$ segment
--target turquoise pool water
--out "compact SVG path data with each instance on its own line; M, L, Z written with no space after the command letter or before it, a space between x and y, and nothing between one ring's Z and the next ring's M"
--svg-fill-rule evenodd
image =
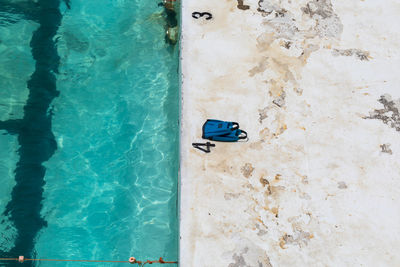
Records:
M0 257L10 256L14 253L40 258L108 260L126 260L131 256L144 260L162 257L166 260L178 260L177 188L178 164L178 47L165 43L165 14L157 2L132 0L61 1L39 0L36 4L31 1L0 1L0 183L5 186L0 187ZM78 266L76 263L53 263L39 263L37 266ZM79 266L100 266L82 262ZM41 8L43 13L34 13Z

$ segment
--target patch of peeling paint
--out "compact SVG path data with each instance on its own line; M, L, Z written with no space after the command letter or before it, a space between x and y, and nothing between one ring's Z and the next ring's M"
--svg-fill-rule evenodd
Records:
M388 144L382 144L381 146L380 144L381 151L382 153L386 153L392 155L392 151L390 147L392 145Z
M341 34L343 30L343 26L338 16L334 11L332 4L330 0L314 0L307 3L306 6L301 9L303 13L308 15L316 21L315 29L320 37L336 37Z
M370 55L371 54L367 51L365 51L358 49L347 49L343 50L339 49L333 49L332 54L334 56L354 56L360 60L363 61L369 61Z
M235 250L235 252L228 252L227 254L232 253L230 258L231 258L230 262L226 267L252 267L256 266L261 267L272 267L269 256L263 250L247 239L240 238L241 244Z
M279 244L282 249L285 249L287 244L289 245L294 244L298 245L300 247L308 245L309 240L314 237L313 236L311 233L303 231L298 231L293 234L294 235L284 234L281 238Z
M381 120L381 121L397 131L400 132L400 99L394 100L392 100L392 97L388 94L386 94L381 96L379 100L378 101L385 107L382 109L375 109L374 111L370 112L369 116L364 117L364 119L374 119Z

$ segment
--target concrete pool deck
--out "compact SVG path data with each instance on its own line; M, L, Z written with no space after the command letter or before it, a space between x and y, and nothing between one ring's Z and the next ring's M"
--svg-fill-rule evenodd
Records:
M181 67L182 74L181 157L180 266L218 267L265 266L400 266L400 226L400 51L400 20L400 4L393 0L374 1L292 0L226 1L201 0L197 1L182 1ZM205 142L201 137L201 127L207 118L237 121L249 135L249 142L233 143L212 142L217 146L208 154L192 148L191 142ZM213 17L209 20L192 18L192 12L210 12Z

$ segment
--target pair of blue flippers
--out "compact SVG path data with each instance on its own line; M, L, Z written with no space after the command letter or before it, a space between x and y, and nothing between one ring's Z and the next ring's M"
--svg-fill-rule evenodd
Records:
M212 119L208 119L204 124L202 128L202 138L214 141L231 142L235 142L239 140L246 139L248 134L243 130L239 129L239 124L236 122L230 122Z

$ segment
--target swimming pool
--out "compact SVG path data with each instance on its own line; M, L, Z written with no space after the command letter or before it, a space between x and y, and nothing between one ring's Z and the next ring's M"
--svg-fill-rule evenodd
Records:
M131 256L145 260L162 258L175 261L178 256L177 189L178 163L178 96L179 92L178 69L178 47L165 42L165 17L163 9L157 2L131 0L97 1L69 0L59 2L54 0L20 1L0 0L0 183L4 186L0 189L1 233L0 247L1 257L22 255L39 258L109 260L126 260ZM40 263L40 266L77 266L69 263ZM94 266L88 263L78 266Z

